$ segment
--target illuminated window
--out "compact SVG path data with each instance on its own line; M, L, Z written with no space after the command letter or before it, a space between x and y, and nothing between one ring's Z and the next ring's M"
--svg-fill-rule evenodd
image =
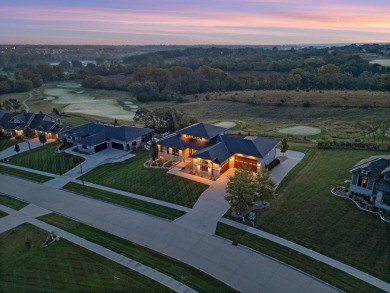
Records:
M200 163L200 170L203 171L207 172L208 170L208 161L206 160L201 160Z
M179 150L177 149L172 149L172 154L175 156L179 156Z
M358 178L358 182L357 186L359 186L363 188L367 188L368 182L368 177L364 176L361 176L361 174Z

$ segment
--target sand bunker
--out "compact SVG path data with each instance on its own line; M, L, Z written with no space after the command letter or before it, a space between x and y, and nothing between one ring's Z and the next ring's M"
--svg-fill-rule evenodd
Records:
M89 115L102 117L110 119L116 119L126 121L132 121L138 106L134 105L135 104L128 105L130 111L126 110L114 99L96 99L87 93L81 93L82 89L76 93L74 91L74 87L81 85L76 83L65 83L67 85L54 88L45 88L45 94L51 97L58 97L51 103L67 105L63 110L64 112L75 113L83 113Z
M213 125L221 127L228 128L226 129L232 128L236 126L236 123L234 122L228 121L225 121L221 122L213 124Z
M293 126L295 127L291 127L278 130L279 133L297 135L315 135L321 133L321 129L315 127L305 126Z
M44 100L55 100L56 98L52 96L48 96L43 99Z

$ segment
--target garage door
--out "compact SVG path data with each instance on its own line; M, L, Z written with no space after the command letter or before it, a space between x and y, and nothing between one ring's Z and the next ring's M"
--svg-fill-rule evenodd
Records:
M237 156L235 156L235 168L246 168L252 171L253 172L257 172L257 160L255 159L251 159L243 157Z
M104 143L97 145L94 147L95 153L101 151L105 149L107 149L107 142L104 142Z
M220 175L221 175L226 171L229 169L229 159L227 160L220 165Z
M123 150L123 144L118 143L114 142L111 143L112 148Z

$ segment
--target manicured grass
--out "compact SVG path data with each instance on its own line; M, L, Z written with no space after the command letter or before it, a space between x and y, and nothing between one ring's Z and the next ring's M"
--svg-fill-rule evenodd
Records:
M295 176L288 176L279 189L280 196L271 203L270 208L257 212L256 226L264 230L295 242L348 264L386 281L390 282L390 225L380 219L378 215L362 211L350 200L337 197L331 194L331 188L343 183L345 179L350 179L350 168L361 159L380 154L380 152L366 151L334 150L324 150L312 149L307 152L307 157L292 171Z
M44 175L34 173L6 166L0 165L0 173L3 173L30 180L35 181L40 183L45 182L52 179L54 178Z
M0 193L0 204L16 210L19 210L23 208L29 204L27 203L14 198L8 196L4 194Z
M60 142L54 142L56 143L51 143L8 158L2 161L9 164L21 166L42 171L55 174L61 175L75 167L79 164L79 158L65 153L55 153L55 149L62 143ZM82 161L84 160L82 157Z
M64 217L56 214L51 214L40 217L40 220L61 228L90 241L94 242L107 248L137 261L155 269L179 281L200 292L235 292L232 288L209 275L191 266L164 255L142 246L136 244L92 227Z
M189 207L193 206L203 191L207 189L207 185L169 174L167 174L167 170L160 169L144 168L143 164L147 161L150 155L148 151L138 151L135 157L119 163L107 164L99 166L84 176L85 181L94 183L130 192Z
M87 187L83 192L82 185L74 182L70 182L64 186L63 189L79 193L97 199L105 201L130 208L136 210L151 214L156 216L165 218L170 220L174 220L179 217L186 213L175 209L155 204L132 198L118 194L91 187Z
M71 243L63 239L55 242L44 248L41 245L49 233L29 224L24 224L16 228L17 232L13 235L8 231L0 235L0 292L7 292L161 292L171 292L168 288L154 281L101 256ZM24 244L29 240L33 244L30 249Z
M303 271L324 281L346 292L359 292L363 293L368 292L383 292L383 291L361 280L332 267L304 255L300 253L268 240L222 223L218 223L216 233L218 235L249 247L260 252L270 256Z
M2 151L10 147L15 145L15 144L19 142L19 141L12 140L8 139L3 139L1 140L0 141L0 151Z
M2 211L0 211L0 218L7 216L8 214Z

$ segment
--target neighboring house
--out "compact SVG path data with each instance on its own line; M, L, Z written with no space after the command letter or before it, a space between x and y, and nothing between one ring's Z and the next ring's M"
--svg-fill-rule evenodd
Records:
M362 196L369 197L375 204L375 206L389 210L390 210L390 155L384 155L380 156L373 156L362 160L355 165L351 170L352 176L349 191Z
M62 133L70 128L66 126L61 124L58 113L55 109L52 113L48 114L39 113L39 114L19 112L10 112L0 111L0 130L13 137L18 136L26 135L26 131L30 130L36 134L45 133L48 138L57 139L62 139Z
M278 141L262 137L252 137L240 138L228 136L224 134L226 129L218 126L202 123L197 123L180 130L158 141L159 157L168 160L185 161L192 162L192 171L196 173L216 179L230 168L236 168L245 166L254 172L258 173L275 158L276 148Z
M112 148L126 151L130 151L146 145L152 140L152 135L153 129L130 126L116 126L98 123L89 123L84 125L73 128L63 134L68 142L72 142L76 144L79 150L88 153L93 154L105 149Z

